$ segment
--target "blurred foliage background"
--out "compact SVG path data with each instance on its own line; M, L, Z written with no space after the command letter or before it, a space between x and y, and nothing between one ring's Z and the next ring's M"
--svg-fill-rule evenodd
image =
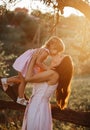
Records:
M59 36L63 41L65 43L65 47L66 47L65 53L71 55L73 60L75 69L73 82L72 83L72 91L69 104L69 107L76 110L80 110L89 111L90 109L90 98L89 94L90 90L90 59L90 21L83 16L79 17L81 16L72 15L68 17L59 16L59 18L56 26L54 26L57 19L56 20L55 14L45 13L43 13L38 10L33 10L30 15L29 13L28 15L28 10L24 8L18 8L13 11L7 10L4 6L0 6L0 76L5 76L7 77L16 74L12 67L12 65L15 59L21 54L25 51L30 48L34 48L42 46L45 42L50 36L55 35ZM23 113L18 111L10 110L0 110L0 130L20 130L21 128ZM53 120L54 128L54 130L89 130L89 128L87 128L68 123L65 123ZM0 90L0 98L6 100L12 100ZM29 97L31 90L31 89L27 87L26 92Z
M32 15L29 15L26 9L18 8L14 10L16 11L10 11L3 7L1 6L0 8L3 12L0 13L1 14L0 17L0 47L1 45L5 54L3 55L9 55L13 54L17 56L18 56L26 50L30 48L33 48L42 46L47 39L52 35L56 35L60 37L64 42L66 47L66 49L65 53L69 54L72 56L75 66L75 74L89 74L90 72L90 36L89 38L90 32L90 21L84 17L82 16L70 15L72 16L68 17L59 16L59 19L56 27L54 29L55 19L55 14L45 13L44 14L38 10L33 10L31 14ZM36 39L35 36L38 35L38 36ZM39 42L37 41L38 39L39 37ZM9 65L11 66L10 62ZM3 46L2 44L3 42Z

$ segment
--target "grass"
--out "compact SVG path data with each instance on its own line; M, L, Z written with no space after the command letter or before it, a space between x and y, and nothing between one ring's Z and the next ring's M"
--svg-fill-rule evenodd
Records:
M90 76L80 76L82 77L77 77L72 80L71 89L71 93L69 101L68 107L74 110L81 111L90 111ZM83 126L78 126L74 124L70 123L66 123L54 120L53 119L54 129L52 130L89 130L90 128L82 127Z
M71 93L69 101L68 107L74 110L86 111L90 111L90 77L89 75L87 76L81 76L73 78L71 86ZM19 111L11 110L4 110L0 111L0 118L1 120L3 114L5 118L5 120L4 125L2 122L0 125L0 130L21 130L22 121L23 117L23 113ZM70 123L61 122L53 119L53 130L89 130L90 128L82 127L83 126L78 126L74 124ZM8 96L1 91L0 92L0 98L6 100L10 100ZM27 87L29 86L27 85L26 89L26 93L29 97L31 94L31 88ZM55 99L53 96L52 101L55 101Z

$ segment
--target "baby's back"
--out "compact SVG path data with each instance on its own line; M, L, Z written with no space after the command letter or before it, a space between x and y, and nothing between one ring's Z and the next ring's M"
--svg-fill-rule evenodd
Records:
M45 60L49 54L49 50L45 48L41 48L37 51L39 51L39 53L37 57L36 62L34 68L34 72L37 73L44 71L43 65Z

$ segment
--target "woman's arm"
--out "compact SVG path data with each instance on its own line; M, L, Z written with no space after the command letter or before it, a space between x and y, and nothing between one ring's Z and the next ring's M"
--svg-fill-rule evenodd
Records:
M49 71L44 71L34 75L31 75L31 77L27 77L26 82L37 83L43 82L47 82L49 85L53 85L57 83L59 78L59 77L58 73L52 70L47 70Z

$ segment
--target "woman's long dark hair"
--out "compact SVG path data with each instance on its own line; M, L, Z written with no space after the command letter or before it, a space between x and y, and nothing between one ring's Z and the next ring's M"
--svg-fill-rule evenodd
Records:
M72 60L70 56L67 55L65 56L64 57L59 65L56 69L56 70L59 74L59 82L56 92L56 96L57 104L59 105L60 109L63 109L67 107L69 97L71 89L70 86L72 76L73 72L73 65Z

